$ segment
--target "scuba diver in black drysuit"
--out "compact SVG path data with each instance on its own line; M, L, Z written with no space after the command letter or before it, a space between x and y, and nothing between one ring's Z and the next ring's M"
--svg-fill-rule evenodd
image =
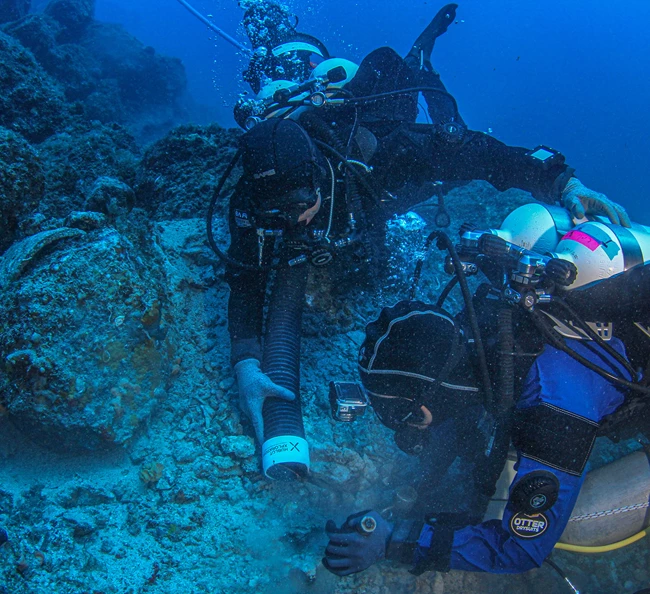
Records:
M508 146L481 132L467 130L452 96L447 93L430 65L430 52L437 36L453 21L456 5L447 5L435 17L404 60L388 47L375 50L364 59L353 77L345 71L345 84L324 86L322 107L289 104L291 86L284 96L273 95L273 105L244 120L250 129L241 139L240 152L244 172L231 197L229 221L231 241L226 258L226 278L231 290L228 308L231 360L236 372L242 409L252 421L259 442L268 441L266 410L270 401L282 405L298 404L300 317L308 264L319 266L337 261L341 268L356 270L386 259L383 253L385 222L395 213L403 213L425 197L415 189L431 182L484 179L500 190L516 187L530 192L540 201L566 204L579 218L587 212L607 215L613 222L630 225L624 209L578 182L560 153L543 146L533 150ZM426 97L433 124L415 124L419 91ZM279 312L277 319L263 314L270 271L277 271L270 308ZM267 353L279 362L279 373L268 373ZM292 63L302 50L292 49L287 53L275 52ZM298 92L315 90L308 85L298 86ZM301 278L286 282L285 273ZM315 44L304 50L313 55ZM213 207L208 214L209 232ZM219 251L210 235L213 250ZM291 297L296 303L286 306Z
M314 36L296 30L298 17L290 14L273 2L264 1L252 3L247 9L242 20L243 27L253 46L253 55L243 77L255 93L259 93L263 86L271 81L284 80L301 82L307 80L317 64L331 57L325 45ZM416 40L403 61L392 49L384 48L371 53L364 62L364 69L346 89L356 96L364 96L402 88L422 87L430 90L423 92L432 123L442 124L455 121L461 126L465 126L455 102L448 92L431 63L431 55L436 39L444 33L455 19L457 4L448 4L442 8ZM384 121L416 121L417 107L410 98L391 97L385 102L378 102L374 107L374 116ZM235 108L235 118L243 128L246 115L239 103ZM366 109L366 118L374 118Z

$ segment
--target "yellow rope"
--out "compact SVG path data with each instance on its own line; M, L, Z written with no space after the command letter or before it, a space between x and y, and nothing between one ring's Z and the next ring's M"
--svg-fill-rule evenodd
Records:
M607 545L597 546L585 546L568 544L559 542L555 546L556 549L564 550L574 552L591 554L608 552L619 549L638 541L648 534L650 527L632 536L618 542Z

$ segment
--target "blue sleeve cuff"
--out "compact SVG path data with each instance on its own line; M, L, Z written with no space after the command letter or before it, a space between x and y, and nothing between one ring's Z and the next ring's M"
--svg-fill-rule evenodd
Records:
M450 560L455 530L468 525L468 517L464 514L441 514L435 518L431 518L422 528L415 548L413 557L414 567L410 572L416 576L426 571L436 571L447 572L450 568Z

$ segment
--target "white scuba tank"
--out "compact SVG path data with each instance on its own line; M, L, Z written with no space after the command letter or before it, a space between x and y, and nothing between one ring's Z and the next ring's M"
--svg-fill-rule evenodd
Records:
M269 108L274 105L273 97L278 90L290 90L296 86L296 83L288 80L276 80L270 82L262 87L256 96L255 101L258 105L265 106ZM295 119L306 109L300 104L308 97L309 93L305 91L290 100L288 104L271 111L266 115L266 119L278 117L287 117L290 119Z
M572 290L591 285L650 262L650 227L634 223L628 228L612 224L602 217L576 220L571 218L570 213L564 208L536 203L531 203L518 208L508 215L499 229L488 230L509 242L537 253L570 261L575 264L578 272L576 280L569 286L563 289Z
M631 229L605 222L601 220L581 223L566 233L561 239L555 249L550 252L551 256L573 262L578 270L577 279L566 289L571 290L594 284L650 262L650 228L633 222Z
M353 79L358 70L358 65L349 60L341 58L330 58L317 65L312 72L310 78L325 78L328 72L336 68L340 67L344 69L346 75L345 78L336 82L329 82L326 88L326 93L330 91L334 91L341 88Z

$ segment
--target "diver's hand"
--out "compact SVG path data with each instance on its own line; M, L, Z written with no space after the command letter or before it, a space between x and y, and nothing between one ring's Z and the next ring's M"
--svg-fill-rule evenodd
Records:
M562 192L562 203L564 207L568 209L575 218L580 219L584 218L586 214L598 215L602 215L608 218L612 223L621 225L624 227L631 227L631 222L624 208L620 205L608 199L605 195L587 188L577 178L572 177L567 184Z
M260 362L256 359L250 358L238 362L234 367L236 374L239 393L240 408L252 422L258 440L261 445L264 440L264 432L262 411L265 398L270 397L280 398L289 401L295 400L295 395L291 391L276 384L265 374L260 370Z
M330 539L325 551L325 556L322 561L325 568L336 575L345 576L362 571L379 561L385 558L387 545L393 530L393 525L382 518L379 513L372 511L367 511L349 516L341 528L337 528L336 523L329 519L326 525L326 532ZM361 521L367 516L371 517L376 523L375 529L367 533L360 529Z

